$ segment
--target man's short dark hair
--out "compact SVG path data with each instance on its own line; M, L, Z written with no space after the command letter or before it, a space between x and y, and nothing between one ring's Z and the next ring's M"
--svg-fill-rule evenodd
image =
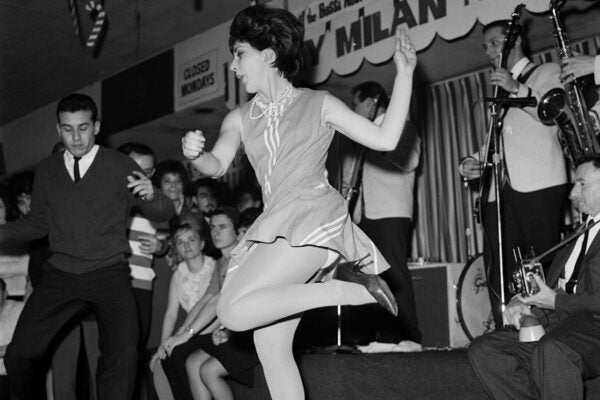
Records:
M145 155L152 156L153 159L155 159L155 155L153 150L150 147L140 143L132 142L127 142L117 147L117 151L129 156L133 153L140 155Z
M218 215L224 215L228 217L232 221L234 228L237 233L240 227L240 218L241 214L236 208L232 207L221 207L211 212L210 217Z
M482 33L485 34L489 30L495 28L501 28L503 33L506 34L508 28L511 21L506 19L500 19L502 20L497 20L489 23L483 26ZM527 55L529 52L529 50L527 38L525 37L523 29L521 25L518 24L513 28L516 36L521 37L521 48Z
M361 102L368 98L378 99L378 103L380 107L387 108L389 100L386 92L384 88L378 83L374 81L366 81L352 88L351 93L353 95L358 95L358 98Z
M33 189L34 175L35 173L32 171L23 171L14 175L10 180L10 189L13 195L18 196L22 194L32 194Z
M62 98L59 102L57 106L56 113L57 120L60 124L60 113L67 112L90 111L92 115L92 121L96 123L98 115L97 111L97 107L93 99L85 94L78 93L74 93Z
M578 166L581 165L585 163L591 163L596 169L600 169L600 154L588 154L581 157L576 160L575 161Z
M250 228L250 227L255 221L262 212L262 210L258 208L248 208L246 209L240 213L240 228Z
M192 190L194 195L196 195L197 191L200 187L208 187L214 197L218 199L220 198L221 185L218 181L212 178L199 178L193 182L191 186L191 190Z
M236 200L246 193L249 194L253 201L262 201L262 196L261 189L257 185L249 183L241 183L235 188L234 193Z

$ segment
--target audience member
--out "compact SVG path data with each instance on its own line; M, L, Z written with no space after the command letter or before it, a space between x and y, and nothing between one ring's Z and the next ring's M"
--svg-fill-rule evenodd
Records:
M233 208L216 209L211 216L211 236L215 245L223 253L223 257L219 259L208 290L204 297L198 302L186 320L183 331L175 345L167 350L168 357L164 358L162 362L165 371L176 399L206 398L207 388L200 382L194 382L191 386L186 371L195 370L199 375L200 360L207 361L201 355L197 359L192 358L187 364L188 356L200 348L198 342L203 343L206 339L202 337L210 334L219 326L216 316L216 304L218 300L218 294L223 283L232 251L240 237L238 230L241 215ZM200 331L207 335L196 336Z
M169 222L169 227L174 228L179 225L179 217L196 209L191 198L186 197L185 193L189 185L189 178L186 170L184 166L180 161L172 160L165 160L160 162L156 166L156 170L153 179L160 192L172 200L175 207L176 215Z
M10 391L6 374L6 369L4 363L4 356L8 345L11 341L19 316L24 306L24 302L22 301L9 300L5 282L1 277L0 280L0 398L5 399L10 399Z
M241 212L249 208L253 208L262 209L263 205L262 200L262 195L261 191L259 187L253 184L246 183L242 183L236 187L234 191L235 205L237 209Z
M195 199L196 205L199 210L207 216L213 211L219 207L222 194L221 193L221 186L219 182L212 178L200 178L193 182L192 187L192 193Z
M8 189L4 188L0 188L0 225L6 224L7 222L14 221L17 217L17 209L15 208L13 200Z
M152 222L148 219L137 209L133 208L130 217L128 234L131 251L128 261L130 266L133 289L139 316L140 331L138 346L138 367L136 383L134 393L134 399L138 399L147 373L147 365L146 348L151 327L153 282L156 276L154 269L153 254L162 252L163 242L158 238L156 228ZM148 178L152 178L155 171L155 155L152 149L141 143L128 142L119 146L117 150L133 159Z
M33 190L34 172L30 171L26 171L15 174L10 180L10 189L15 198L20 217L27 215L29 213L31 204L31 195Z
M199 349L189 355L186 361L186 368L194 400L200 400L208 398L205 394L209 394L212 398L222 400L234 400L233 393L225 378L230 378L249 386L253 386L253 369L259 362L252 338L252 331L238 332L233 332L221 326L209 335L203 335L198 338L196 345ZM237 239L240 240L261 212L256 208L247 208L241 213L237 233ZM228 252L230 257L231 247Z
M181 338L185 331L183 326L176 330L175 326L179 308L183 308L188 314L188 320L192 309L204 295L209 286L213 274L216 268L216 261L202 253L205 242L205 232L203 223L195 226L186 222L174 230L173 237L174 246L181 260L171 279L167 309L163 319L162 339L161 344L151 362L151 369L156 375L161 373L157 370L160 366L159 360L166 356ZM165 389L156 387L159 394Z

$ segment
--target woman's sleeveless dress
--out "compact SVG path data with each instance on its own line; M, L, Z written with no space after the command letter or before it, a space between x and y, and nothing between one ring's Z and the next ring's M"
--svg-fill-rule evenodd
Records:
M366 257L361 263L363 272L379 274L390 267L368 236L352 223L342 196L327 182L325 164L328 150L335 131L321 122L322 105L327 92L293 88L291 99L266 111L261 108L259 101L253 100L241 107L244 128L242 139L249 160L254 169L263 193L264 211L250 228L243 239L232 252L232 261L228 274L241 266L256 242L271 243L282 236L292 246L315 246L332 250L342 256L342 260L353 261Z

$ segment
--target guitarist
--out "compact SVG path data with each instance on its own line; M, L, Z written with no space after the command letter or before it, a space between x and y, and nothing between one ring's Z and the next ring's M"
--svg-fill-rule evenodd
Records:
M568 192L566 164L557 136L559 129L555 126L546 126L539 119L536 107L511 107L504 113L500 140L502 147L503 168L501 186L503 226L503 250L505 287L508 282L514 267L513 249L520 248L523 252L533 248L538 255L559 241L563 207ZM495 68L490 75L490 83L501 88L510 97L525 97L532 96L539 100L549 89L562 87L560 80L560 66L556 63L535 64L525 56L525 39L518 25L514 47L502 50L509 21L499 20L486 25L483 30L483 47L490 63ZM483 222L486 238L484 246L484 259L487 266L492 262L488 279L494 289L489 291L496 327L502 326L498 256L498 244L494 187L492 181L488 195L480 201L484 217ZM480 178L482 170L478 154L464 159L460 166L460 173L467 179ZM500 58L505 62L505 68L498 67ZM549 260L545 259L543 263L549 266ZM510 297L505 288L506 298Z
M362 167L362 181L359 173L354 183L360 191L354 212L355 221L376 245L391 266L389 270L381 274L394 294L400 310L397 317L384 315L373 308L368 310L373 317L374 338L376 341L365 351L388 351L393 348L397 350L411 351L420 349L421 335L418 329L412 284L406 261L410 240L412 224L415 171L419 163L420 151L420 138L414 125L407 122L403 133L396 149L389 152L379 152L370 150L363 154L361 150L356 151L364 156ZM352 91L353 98L352 105L354 111L379 124L383 121L387 106L387 96L383 87L377 82L369 81L356 86ZM344 182L348 188L350 179L357 176L351 166L356 165L360 168L359 157L347 157L344 163Z

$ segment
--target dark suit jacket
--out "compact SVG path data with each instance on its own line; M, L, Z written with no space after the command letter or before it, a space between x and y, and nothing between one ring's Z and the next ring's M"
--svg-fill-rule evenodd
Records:
M598 233L592 242L584 257L579 273L577 291L573 294L567 294L560 288L556 296L555 307L556 312L561 319L571 314L586 312L592 313L600 317L600 233ZM577 240L574 240L558 253L554 259L547 276L547 282L549 286L554 288L557 286L558 280L566 262L574 247Z

